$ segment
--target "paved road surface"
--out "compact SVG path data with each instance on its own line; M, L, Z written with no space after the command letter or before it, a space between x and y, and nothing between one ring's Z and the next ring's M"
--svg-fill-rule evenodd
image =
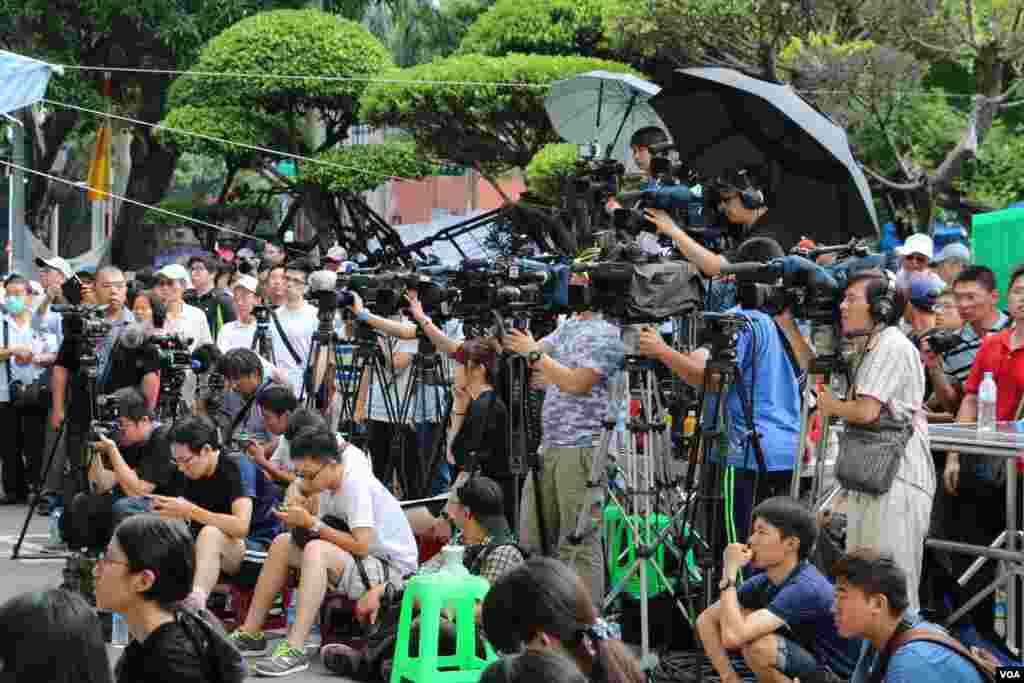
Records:
M11 560L12 552L25 518L28 506L0 506L0 576L5 577L0 583L0 602L23 592L54 587L60 584L64 559L20 560ZM36 554L47 539L48 519L36 516L32 519L20 555ZM297 683L329 680L342 682L346 680L331 675L315 658L309 670L283 679ZM112 664L119 655L119 649L110 648ZM250 677L250 680L272 680Z

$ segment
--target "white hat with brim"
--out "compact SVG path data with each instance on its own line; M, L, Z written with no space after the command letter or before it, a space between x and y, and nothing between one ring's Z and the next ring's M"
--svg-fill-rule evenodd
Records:
M914 234L907 238L903 245L895 249L896 253L901 256L907 256L911 254L920 254L926 256L931 261L934 255L934 245L931 237L924 234Z

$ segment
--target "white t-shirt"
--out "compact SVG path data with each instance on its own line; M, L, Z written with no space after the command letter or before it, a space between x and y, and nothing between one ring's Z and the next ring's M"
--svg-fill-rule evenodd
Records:
M240 348L251 349L254 336L257 329L257 325L255 321L248 325L243 324L240 320L236 320L224 324L219 332L216 344L220 350L225 353L231 350Z
M318 327L317 308L305 302L302 308L296 311L291 311L285 306L277 307L276 313L281 326L287 335L291 346L299 356L298 363L281 338L276 324L271 321L270 326L276 364L286 371L296 395L300 394L303 383L303 376L311 347L312 338Z
M191 339L190 350L194 350L198 346L209 343L213 343L213 339L205 313L200 309L183 303L181 315L172 321L168 316L164 327L165 331L176 335L183 339Z
M370 546L370 555L387 561L405 576L416 571L418 563L418 550L414 535L405 513L397 500L374 475L370 461L362 451L350 444L343 453L344 473L340 488L336 491L325 491L320 494L320 516L334 515L346 521L351 529L367 528L375 530L375 537Z

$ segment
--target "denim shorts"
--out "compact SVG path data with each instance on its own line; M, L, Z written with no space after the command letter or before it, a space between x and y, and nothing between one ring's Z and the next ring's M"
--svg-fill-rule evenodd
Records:
M813 655L795 641L776 633L777 647L777 653L776 670L790 678L801 677L817 670L819 666Z

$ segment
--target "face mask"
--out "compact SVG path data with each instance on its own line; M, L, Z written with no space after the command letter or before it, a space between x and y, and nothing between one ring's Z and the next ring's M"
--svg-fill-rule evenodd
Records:
M20 296L8 296L5 301L5 307L8 313L13 315L17 315L24 312L26 306L24 298Z

